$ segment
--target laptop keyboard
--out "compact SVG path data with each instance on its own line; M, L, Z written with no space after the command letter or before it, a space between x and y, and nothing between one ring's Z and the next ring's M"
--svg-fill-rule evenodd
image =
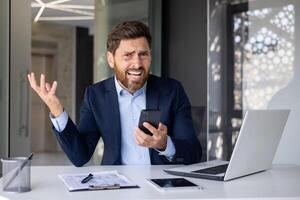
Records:
M199 170L193 171L191 172L198 173L212 174L216 175L215 174L225 173L227 169L228 165L229 164L223 164L225 165L221 165L209 168Z

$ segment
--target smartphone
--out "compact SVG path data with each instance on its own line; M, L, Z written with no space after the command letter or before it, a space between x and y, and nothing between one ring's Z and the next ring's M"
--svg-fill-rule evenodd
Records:
M195 189L197 190L202 189L201 187L194 183L184 178L163 178L161 179L147 179L155 188L162 192L171 191L182 191L183 188L185 192L188 189Z
M149 123L156 128L158 128L159 122L160 122L161 112L160 110L148 109L144 109L143 111L142 109L140 116L138 126L143 132L147 134L152 136L153 134L146 128L143 125L144 122L148 122Z

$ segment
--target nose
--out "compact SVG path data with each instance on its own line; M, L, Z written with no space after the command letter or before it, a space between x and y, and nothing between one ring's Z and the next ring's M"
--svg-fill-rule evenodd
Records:
M138 68L141 66L142 66L142 59L140 55L139 54L135 54L133 60L133 67Z

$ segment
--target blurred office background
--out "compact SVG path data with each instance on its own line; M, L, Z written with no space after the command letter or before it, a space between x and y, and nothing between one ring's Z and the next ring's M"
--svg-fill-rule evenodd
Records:
M59 146L52 132L48 109L31 89L27 81L26 73L33 71L39 76L43 72L49 81L58 80L57 93L73 121L79 122L79 111L86 85L105 79L113 74L105 59L107 34L113 26L125 20L139 20L149 25L153 37L152 52L153 57L152 68L153 74L175 78L181 81L191 102L194 126L203 148L203 160L223 159L229 160L246 110L251 109L287 108L292 110L274 161L276 163L291 163L300 164L299 155L300 147L297 143L300 139L297 124L300 115L299 78L300 40L296 36L300 29L300 14L296 12L300 7L300 2L295 0L190 0L186 1L178 0L8 0L0 0L0 120L0 157L28 155L30 151L35 153L34 165L71 165ZM100 164L104 144L100 140L93 157L88 164Z

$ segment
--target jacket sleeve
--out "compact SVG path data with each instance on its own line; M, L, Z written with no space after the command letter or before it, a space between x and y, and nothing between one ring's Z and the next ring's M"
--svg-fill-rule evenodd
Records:
M90 88L88 87L85 92L84 100L80 112L80 122L78 128L74 123L69 116L65 129L61 132L56 131L54 127L53 130L56 136L59 143L66 154L73 164L78 167L82 166L89 161L92 156L101 134L98 129L95 120L94 116L92 112L89 99L91 98L90 92Z
M176 151L175 155L170 163L177 164L191 164L195 163L200 162L202 153L202 149L199 141L196 135L193 125L191 114L191 106L189 102L188 98L180 82L176 88L175 111L175 113L172 125L172 132L169 134L174 144Z

